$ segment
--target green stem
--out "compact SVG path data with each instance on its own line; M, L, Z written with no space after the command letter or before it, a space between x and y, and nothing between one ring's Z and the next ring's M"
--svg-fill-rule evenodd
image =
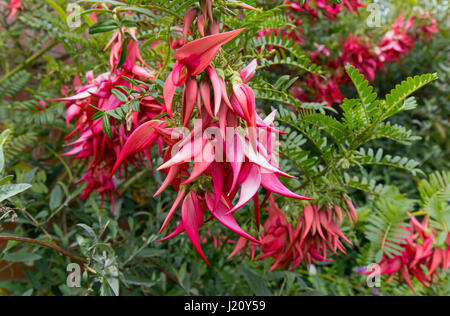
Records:
M0 80L0 86L9 78L30 65L51 49L59 43L55 40L47 46L43 48L24 61L23 63L8 73L2 78Z

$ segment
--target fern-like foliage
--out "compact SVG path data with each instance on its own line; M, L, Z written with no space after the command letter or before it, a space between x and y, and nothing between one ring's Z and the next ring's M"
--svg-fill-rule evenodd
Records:
M319 66L311 62L310 55L303 51L299 45L294 40L280 34L271 33L273 34L268 34L254 38L249 44L248 49L257 49L263 51L267 48L275 48L278 50L272 50L273 57L269 59L265 59L263 64L260 68L278 65L287 65L301 70L319 75L323 74L323 69Z
M371 168L378 166L395 168L408 172L415 177L422 174L419 162L404 157L394 156L387 154L380 148L371 148L369 142L378 139L388 139L403 144L410 144L420 138L413 135L411 131L400 125L384 121L394 114L415 107L415 99L408 97L416 90L432 80L436 79L436 75L425 75L408 79L398 86L383 100L377 100L377 95L369 84L355 67L349 65L346 69L348 74L355 86L358 93L359 99L345 99L341 106L341 113L336 113L332 111L320 111L316 109L302 109L302 104L294 103L298 109L296 114L281 108L278 120L281 130L292 134L280 152L292 161L302 178L303 182L300 188L305 189L322 187L323 191L327 192L324 200L333 196L332 191L345 191L347 187L377 194L384 190L382 186L378 186L372 178L368 180L357 175L365 168ZM285 93L284 98L279 98L284 104L289 104L289 94ZM256 90L263 92L258 95L265 98L264 90L259 83ZM267 83L263 87L268 89Z
M391 186L391 190L378 200L375 206L376 208L375 212L369 217L367 228L365 235L371 241L373 245L378 251L376 257L376 261L380 261L383 255L387 255L389 257L400 255L403 249L402 245L406 244L405 238L410 234L406 229L409 225L405 220L408 218L407 212L413 209L415 202L416 201L407 199L403 195L399 193L397 188Z
M2 84L0 86L0 96L2 96L13 97L23 89L28 83L31 79L33 75L25 70L23 70L18 72L12 76Z
M447 232L450 230L450 172L446 171L447 172L437 172L433 174L427 179L421 180L418 184L418 190L422 199L421 206L423 211L431 217L434 221L434 225L438 229Z

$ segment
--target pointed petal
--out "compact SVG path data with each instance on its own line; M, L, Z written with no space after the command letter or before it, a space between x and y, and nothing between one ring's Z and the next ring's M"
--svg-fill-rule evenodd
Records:
M197 100L198 88L198 86L196 80L191 78L187 82L186 86L185 87L185 101L184 99L185 104L184 111L185 109L183 124L184 127L188 126Z
M182 221L180 221L179 225L177 227L174 232L173 232L167 236L159 240L159 242L162 242L170 239L175 237L179 235L185 231L184 226Z
M215 207L217 207L220 201L223 192L224 182L224 176L222 168L219 163L214 163L211 167L211 173L215 194Z
M292 192L287 188L285 187L274 173L262 173L261 176L261 184L265 189L278 194L281 195L292 198L304 200L315 200L307 197L300 196Z
M133 74L140 77L148 79L153 79L155 78L154 74L149 71L143 67L142 67L138 65L134 65L132 71Z
M118 167L126 158L140 149L141 149L155 132L154 126L162 124L162 121L150 121L143 124L136 129L128 139L121 151L119 155L111 173L113 175Z
M179 192L177 197L167 216L160 230L159 235L163 232L169 223L174 214L181 202L185 196L186 191L185 188L181 188L180 192Z
M192 182L193 181L198 177L205 172L214 160L214 147L211 143L207 143L204 148L203 152L201 153L201 157L195 158L194 166L190 176L186 181L182 183L182 185L186 185Z
M301 239L302 240L305 238L311 229L313 224L314 218L314 211L311 205L306 205L304 209L305 229L304 227L303 233Z
M172 109L173 99L175 95L176 89L177 88L174 83L173 80L173 71L168 77L165 82L163 90L163 96L166 108L167 108L168 115L172 117L173 116Z
M184 228L190 240L197 252L206 263L210 265L203 252L201 248L199 237L199 223L194 204L191 195L188 195L185 199L183 203L181 211L182 215L182 220Z
M175 166L171 167L168 173L166 178L161 186L155 194L154 197L158 196L159 195L172 183L175 178L179 175L180 167L178 164L177 166Z
M253 197L257 193L261 183L261 176L260 169L257 165L253 165L250 170L249 174L241 186L241 192L240 196L239 201L235 207L229 212L232 213L239 209L249 202Z
M200 85L200 92L202 99L204 105L207 112L212 118L214 117L211 106L211 91L209 83L206 81L202 81Z
M257 66L258 66L257 59L253 59L251 63L242 70L240 74L242 80L244 84L248 83L254 76L255 75Z
M53 100L55 101L73 101L85 99L89 97L98 91L98 87L95 86L88 89L73 96L64 98L59 98Z
M244 153L244 146L242 140L239 135L235 134L233 136L233 140L229 140L232 142L227 144L226 152L227 156L227 160L231 165L233 172L233 180L232 185L229 192L233 191L237 183L241 168L245 158Z
M203 149L205 144L206 140L202 135L192 142L188 143L179 150L177 154L172 157L172 158L157 169L159 171L170 167L176 165L191 161L193 157L197 156Z
M196 76L206 69L214 58L221 46L230 41L236 37L246 29L240 29L233 31L207 36L188 43L176 51L174 56L179 62L188 67L191 76Z
M214 106L214 113L216 118L219 112L222 98L222 88L220 80L214 68L208 66L207 71L209 76L213 87L214 93L214 101L215 99Z
M292 178L292 177L273 166L260 154L255 153L255 152L252 145L251 145L246 141L245 140L244 147L245 155L248 157L249 161L254 163L268 170L264 171L267 172L274 172L283 176L287 177Z
M194 20L197 14L197 10L193 7L189 7L186 11L184 18L183 33L183 38L186 43L187 40L187 36Z
M227 259L229 260L241 251L245 249L247 245L248 241L244 238L242 237L237 241L236 246L232 253L229 255Z
M214 205L214 195L211 193L209 193L206 198L208 208L211 212L214 217L222 224L229 229L239 235L253 242L260 244L260 242L250 235L245 232L238 224L232 215L228 213L228 209L221 201L216 208Z

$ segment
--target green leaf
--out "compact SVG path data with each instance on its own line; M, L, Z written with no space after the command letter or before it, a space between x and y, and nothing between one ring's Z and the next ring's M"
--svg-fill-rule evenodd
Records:
M122 92L116 89L114 89L111 91L114 96L120 101L126 103L124 102L128 102L128 97Z
M119 28L119 26L116 22L112 21L103 21L105 22L100 22L93 25L89 30L89 34L92 34L90 35L101 33L113 31Z
M438 79L437 74L424 74L422 75L408 78L396 86L386 97L384 109L384 113L382 118L385 119L405 109L409 109L412 106L410 101L406 103L405 108L399 107L410 95L418 90L427 84L433 81Z
M241 271L245 279L250 287L253 291L256 296L272 296L272 295L267 286L264 280L255 272L245 267L241 267Z
M15 178L13 177L15 176L10 175L5 177L1 179L0 180L0 186L8 183Z
M9 131L11 130L4 130L0 135L0 174L1 174L4 168L5 160L4 158L3 147L11 132Z
M32 187L30 184L7 184L9 185L4 185L0 187L0 203L7 199L27 190Z
M54 189L52 191L50 195L50 199L49 204L50 210L54 210L60 206L62 202L63 197L63 193L61 188L60 185L56 185Z
M120 58L118 63L116 67L116 69L119 68L123 66L126 60L128 52L127 50L128 48L128 41L124 41L123 45L122 46Z
M25 249L20 249L19 251L12 253L4 255L2 260L13 263L22 262L30 262L38 260L42 258L40 255L29 252Z
M112 131L109 118L108 115L105 115L103 118L103 132L110 138L112 138Z
M369 114L370 110L377 98L377 94L373 91L373 87L369 85L369 83L360 72L357 68L349 64L346 67L346 71L353 83L358 93L364 113L364 117L367 125L371 124L371 118Z
M91 238L96 239L97 239L97 237L93 229L87 225L85 224L78 224L76 225L84 229Z

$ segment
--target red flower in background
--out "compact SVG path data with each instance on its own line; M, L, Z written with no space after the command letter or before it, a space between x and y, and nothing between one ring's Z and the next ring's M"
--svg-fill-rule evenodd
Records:
M414 39L421 39L420 34L415 37L411 34L414 23L414 18L409 19L406 23L401 15L395 22L392 30L385 35L378 46L374 46L369 42L350 33L346 40L342 42L342 52L338 59L333 58L327 61L324 57L329 57L330 53L326 47L315 45L319 48L311 53L312 61L317 64L325 64L329 69L332 75L326 80L314 74L307 75L301 84L293 87L292 92L296 98L304 102L327 102L328 106L343 99L339 86L349 81L344 69L347 63L356 67L367 79L374 81L377 72L384 71L386 62L401 62L401 58L409 53L414 44ZM302 35L300 40L297 34L302 34L302 16L294 12L304 12L317 19L321 12L329 18L335 20L345 6L350 13L358 12L360 7L366 7L357 0L343 0L340 5L330 3L326 0L307 0L301 7L299 2L287 0L283 3L290 5L285 14L297 25L297 30L264 30L260 32L260 36L270 33L280 34L293 39L300 45L306 44ZM418 25L421 34L425 34L428 41L438 30L436 20L430 17L428 13L421 17L422 22Z
M403 16L400 15L398 19L395 22L393 29L386 34L378 46L380 57L381 62L394 62L401 63L401 55L407 55L412 47L414 46L414 38L406 32L414 26L414 18L410 18L405 24Z
M305 0L303 6L300 6L299 2L285 0L284 4L290 4L290 9L294 11L308 13L311 17L315 18L319 18L319 12L321 12L327 17L334 21L341 12L341 9L345 6L350 13L356 12L358 13L360 7L366 7L357 0L342 0L341 4L337 4L331 3L327 0Z
M379 60L377 55L371 50L371 46L369 42L365 42L360 38L357 37L352 34L349 34L348 38L343 42L342 47L342 53L340 57L340 62L344 68L348 62L349 63L360 70L360 72L372 81L375 79L376 72L384 68L383 64Z
M10 13L7 18L8 22L11 22L17 15L19 11L19 9L23 8L22 4L20 0L11 0L9 6L8 4L5 8L12 10L10 12Z
M415 217L410 214L410 226L406 228L402 227L406 231L407 237L404 238L404 243L398 243L399 246L403 248L401 255L397 255L392 257L384 256L380 264L382 275L389 275L390 282L397 274L401 282L402 281L406 282L411 289L415 292L412 282L412 276L419 280L426 288L434 284L433 280L435 276L440 279L438 272L439 265L443 272L450 267L450 233L448 234L444 245L440 247L435 244L436 240L436 232L429 224L428 218L424 218L421 224ZM373 271L368 271L365 273L370 273Z

